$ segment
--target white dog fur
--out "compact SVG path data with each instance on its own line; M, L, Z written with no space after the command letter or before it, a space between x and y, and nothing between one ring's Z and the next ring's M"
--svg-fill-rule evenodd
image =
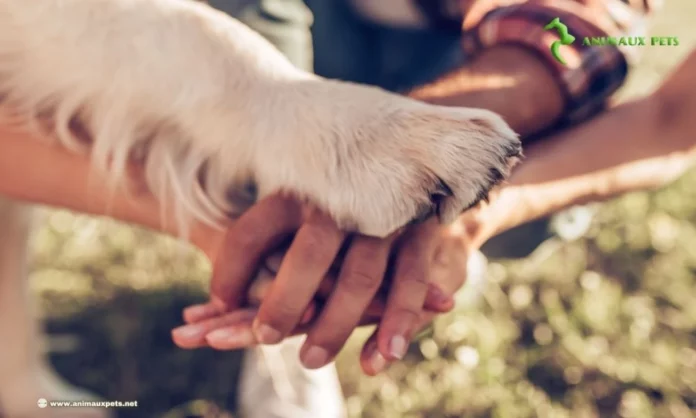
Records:
M109 170L115 182L123 177L127 162L134 160L144 163L148 187L171 213L184 235L192 219L218 226L225 216L238 216L257 199L280 190L311 201L329 213L343 228L381 237L410 222L432 213L447 222L486 195L487 191L507 174L511 162L520 154L520 141L499 116L485 110L442 107L422 103L374 88L327 80L296 69L269 43L239 22L200 3L184 0L0 0L0 101L5 109L12 109L16 121L37 129L74 152L89 153L97 169ZM14 397L7 392L27 389L15 379L0 379L0 401L11 410ZM1 271L0 291L19 293L21 271ZM10 341L21 337L16 325L8 326L7 310L0 319L0 333ZM0 255L11 252L25 240L18 231L18 239L6 239L0 246ZM22 254L0 258L12 269L24 263ZM13 222L24 217L20 212L2 215L0 222ZM3 354L0 369L21 365ZM35 384L41 372L26 371ZM7 309L25 304L15 297Z
M322 79L294 68L271 44L239 22L198 2L173 0L0 0L0 89L7 105L19 110L22 120L33 120L71 150L90 152L96 166L110 171L116 179L123 175L128 159L143 158L150 189L174 211L179 226L184 228L192 218L217 225L225 214L237 215L257 198L281 190L306 198L328 212L343 228L381 237L433 210L446 222L479 200L507 172L510 160L520 153L519 139L498 116L485 110L444 107L425 104L373 88ZM248 189L250 199L238 198Z

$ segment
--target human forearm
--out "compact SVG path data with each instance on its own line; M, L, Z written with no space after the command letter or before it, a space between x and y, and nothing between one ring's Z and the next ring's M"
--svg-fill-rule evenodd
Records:
M684 118L675 125L666 125L659 115L662 102L656 95L651 97L622 105L591 122L573 129L556 134L535 145L528 147L526 151L526 163L520 165L515 171L509 183L511 185L536 185L554 181L561 181L588 175L599 178L605 178L604 170L618 170L625 165L646 161L665 161L689 154L694 145L688 125L692 123L688 118Z
M107 215L115 219L139 225L172 235L176 234L174 224L164 224L160 218L160 208L154 197L149 192L139 192L135 180L131 185L109 188L106 176L91 167L88 157L74 154L39 140L27 133L0 126L0 194L16 199L33 203L63 208L94 215ZM216 240L223 238L220 231L212 230L204 225L196 223L192 227L190 241L207 253L211 252L208 248L214 248Z
M689 110L686 96L680 99L654 94L648 98L624 104L586 124L558 134L528 148L526 161L516 169L508 185L501 189L489 210L483 211L479 224L484 226L480 239L484 241L491 236L518 225L553 213L576 204L607 199L626 192L662 187L682 175L696 161L696 144L692 132L696 131L696 120L688 115L696 114L696 109ZM664 110L665 100L672 101L672 107L682 109L666 118Z
M659 188L668 184L682 175L696 160L693 152L675 153L667 156L648 158L619 165L613 168L553 181L519 186L509 186L500 190L495 206L505 214L490 222L478 243L482 243L489 238L517 226L558 212L575 205L606 200L628 192ZM509 212L510 207L516 208L513 212Z
M588 174L595 176L604 169L620 169L625 164L650 160L668 162L681 156L687 157L694 153L696 124L696 79L693 75L696 71L696 49L687 58L673 73L668 76L660 87L648 97L632 101L617 107L588 123L554 135L526 149L527 162L516 169L510 181L510 185L528 185L567 179ZM672 170L665 170L667 179ZM653 181L659 184L661 175Z
M470 64L454 71L430 84L422 86L409 93L411 97L428 102L441 105L485 108L501 115L515 131L524 136L534 133L547 127L557 120L563 109L563 101L561 93L552 76L543 63L531 52L521 47L509 46L498 46L485 51Z
M580 40L589 38L645 35L645 18L654 11L654 4L616 0L471 0L459 3L463 6L460 16L449 14L450 8L435 8L432 22L463 18L461 46L468 61L463 68L412 93L418 98L442 104L458 106L483 107L499 113L526 139L549 128L563 128L583 121L603 110L607 102L623 83L628 71L628 62L636 58L636 49L627 50L606 46L589 46ZM551 23L558 19L578 41L568 44L560 29L556 31ZM563 43L561 57L555 55L550 47L555 42Z
M696 132L696 119L687 117L694 94L683 94L691 89L684 81L678 82L674 79L685 79L687 71L696 70L696 58L691 58L693 69L688 68L688 62L665 83L665 87L648 98L621 105L592 121L569 130L555 134L526 149L527 161L516 170L509 184L518 185L563 180L611 168L652 157L662 158L672 152L683 152L690 148L688 132ZM486 52L473 64L430 85L424 86L410 93L413 97L438 104L482 107L500 113L518 131L544 126L560 112L562 104L558 90L546 96L538 93L554 83L544 77L544 67L525 51L512 47L500 47ZM544 112L549 112L545 119L535 116Z

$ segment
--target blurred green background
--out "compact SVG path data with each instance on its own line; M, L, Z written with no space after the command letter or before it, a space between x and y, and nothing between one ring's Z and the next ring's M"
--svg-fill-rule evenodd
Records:
M652 193L635 193L602 205L590 233L571 244L550 239L528 258L514 261L496 260L490 266L489 281L481 301L440 319L431 333L412 346L406 360L375 379L362 376L355 365L358 350L365 335L356 335L338 362L350 417L573 417L696 417L696 187L696 172L666 189ZM140 408L120 411L122 417L179 417L199 407L195 399L209 399L233 411L240 353L218 353L211 350L184 351L173 347L168 331L180 323L181 308L193 302L204 300L210 267L201 255L171 239L111 221L78 216L62 211L45 211L35 242L36 251L31 280L50 334L47 346L56 369L71 382L92 389L107 399L138 400ZM622 100L650 92L680 59L696 45L696 31L692 27L696 4L693 0L672 0L658 17L653 33L680 37L681 46L674 48L646 48L646 57L620 94Z

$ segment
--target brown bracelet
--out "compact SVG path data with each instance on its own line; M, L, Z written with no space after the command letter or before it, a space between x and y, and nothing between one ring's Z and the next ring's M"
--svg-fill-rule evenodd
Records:
M617 47L584 45L582 39L603 36L607 33L578 15L559 8L554 8L541 4L526 3L494 9L490 11L472 28L464 32L462 42L466 54L475 55L493 46L507 44L521 46L535 53L550 71L564 96L565 106L561 124L575 123L589 117L603 109L608 98L623 84L628 72L628 64L624 55ZM560 51L565 59L565 64L557 61L552 52L551 44L561 40L558 32L544 28L557 17L564 23L575 40L572 44L560 46Z

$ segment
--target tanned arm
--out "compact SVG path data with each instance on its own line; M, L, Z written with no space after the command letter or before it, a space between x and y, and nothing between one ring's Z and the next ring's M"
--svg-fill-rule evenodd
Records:
M652 96L622 105L582 124L576 123L597 112L621 83L626 74L628 58L618 49L605 48L592 53L577 42L564 50L569 66L561 66L549 56L549 45L555 33L545 30L544 23L560 15L576 38L634 33L643 17L654 12L654 3L644 2L630 3L633 19L623 20L620 26L606 25L608 8L600 7L615 0L588 1L584 0L495 1L474 0L467 12L462 45L477 53L468 65L411 92L413 98L449 106L483 107L501 114L524 139L554 127L558 121L575 123L575 127L565 131L559 131L532 144L525 142L526 161L517 167L509 184L499 192L500 204L478 213L489 218L485 239L504 230L582 202L604 199L629 191L663 186L682 174L691 164L693 140L686 133L693 132L692 121L686 112L696 96L696 88L686 78L696 70L693 57ZM515 206L515 213L507 213L506 205ZM497 8L495 15L487 13Z
M480 243L505 230L576 204L607 199L626 192L662 187L680 176L696 162L696 117L696 53L696 49L663 84L659 89L650 96L620 105L588 123L557 134L528 148L526 162L518 167L507 185L502 188L490 207L478 212L476 225L482 228L477 235Z
M514 130L520 134L523 138L546 128L558 119L562 112L564 104L562 94L551 73L535 54L524 48L515 46L499 46L484 51L472 63L445 76L430 84L421 86L408 94L413 98L440 105L484 108L500 114Z

